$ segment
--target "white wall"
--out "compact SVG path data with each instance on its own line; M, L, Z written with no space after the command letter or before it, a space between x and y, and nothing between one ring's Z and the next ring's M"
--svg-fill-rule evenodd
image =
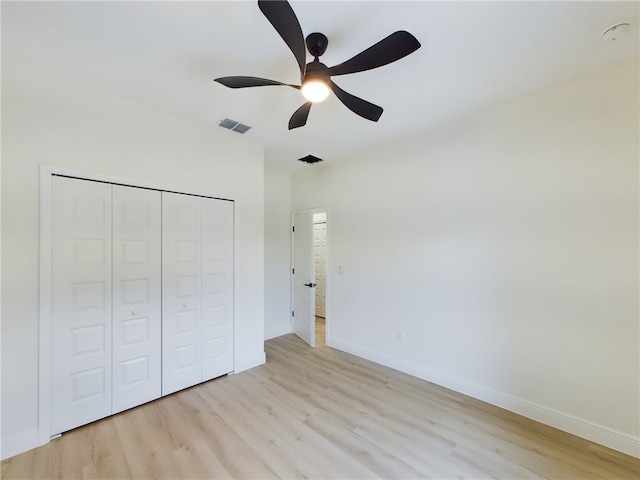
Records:
M265 325L265 340L291 332L290 282L291 198L291 174L265 167L265 186L264 190L265 198L264 230L265 266L265 303L264 307Z
M3 458L33 446L38 432L38 303L39 227L39 167L41 163L162 184L236 200L235 370L240 371L264 362L264 338L263 219L264 215L263 148L238 141L231 132L218 131L214 125L197 124L114 97L96 90L65 82L48 73L33 71L3 58L2 73L2 366L2 434Z
M632 454L639 455L639 371L638 236L639 87L637 62L627 62L471 116L429 132L421 132L348 158L328 162L292 177L293 210L329 205L331 209L331 335L329 344L488 401ZM396 331L403 333L404 343L396 341Z

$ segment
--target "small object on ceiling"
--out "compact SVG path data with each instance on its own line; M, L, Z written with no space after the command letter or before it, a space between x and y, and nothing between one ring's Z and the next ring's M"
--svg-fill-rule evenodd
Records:
M236 132L242 134L246 133L251 127L228 118L224 118L224 119L220 121L219 126L223 128L231 130Z
M294 85L252 76L232 76L216 78L215 81L229 88L240 88L264 86L286 86L300 90L306 101L291 117L288 126L289 130L305 126L312 104L324 100L332 91L347 108L358 115L371 121L377 122L383 112L382 108L347 92L334 83L331 77L371 70L394 62L410 54L422 46L417 39L407 31L396 31L362 52L340 64L329 67L319 61L328 46L328 39L324 34L316 32L307 36L305 41L299 22L290 4L285 0L258 0L258 7L287 45L294 55L300 69L301 85ZM315 58L312 62L306 63L307 51Z
M319 158L312 155L308 155L304 157L299 159L298 160L308 164L316 164L314 163L322 162L323 160Z
M612 42L619 38L629 31L630 25L629 23L621 23L610 27L601 34L602 40L608 42Z

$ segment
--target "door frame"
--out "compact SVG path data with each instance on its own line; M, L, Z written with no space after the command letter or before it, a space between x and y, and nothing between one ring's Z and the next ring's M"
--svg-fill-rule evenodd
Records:
M237 223L237 212L234 199L223 198L210 191L175 186L111 175L46 164L40 164L40 185L39 276L38 372L38 447L47 443L51 440L51 414L50 409L51 369L49 360L51 355L51 318L52 232L52 176L65 176L92 181L192 195L230 201L234 203L234 230ZM234 265L238 265L237 259L238 249L234 232ZM237 349L236 343L236 325L234 321L234 366ZM237 276L234 275L234 291L236 291ZM234 294L234 312L236 308L236 298Z
M325 297L325 324L326 328L325 339L325 344L331 347L330 340L330 270L330 207L325 206L315 208L298 210L292 211L290 221L290 312L294 312L295 300L295 289L293 273L294 266L295 242L295 234L293 230L295 215L302 213L326 213L326 226L327 230L326 235L326 274ZM290 332L293 333L293 317L290 313ZM314 313L313 329L315 329L315 311ZM315 251L312 247L311 252Z

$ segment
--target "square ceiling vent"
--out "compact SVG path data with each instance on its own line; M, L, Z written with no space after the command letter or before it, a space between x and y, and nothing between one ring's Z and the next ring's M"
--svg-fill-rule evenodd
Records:
M221 120L219 124L220 127L242 134L246 133L251 127L249 126L228 118L224 118L226 119Z
M323 160L319 158L312 155L308 155L304 157L297 160L309 164L313 164L318 163L323 161Z

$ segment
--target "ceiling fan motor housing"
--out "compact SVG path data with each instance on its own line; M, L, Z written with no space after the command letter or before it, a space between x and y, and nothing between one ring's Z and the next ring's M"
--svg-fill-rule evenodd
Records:
M308 35L306 39L306 45L308 50L311 54L316 59L324 54L328 45L328 39L323 33L315 32Z
M319 60L315 60L307 64L302 82L303 84L307 81L314 79L317 79L323 81L328 84L330 77L328 73L328 67L324 64L318 61Z

